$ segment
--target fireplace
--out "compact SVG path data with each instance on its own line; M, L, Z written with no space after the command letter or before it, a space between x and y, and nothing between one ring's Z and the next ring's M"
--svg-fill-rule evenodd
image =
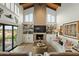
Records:
M36 40L43 40L44 38L43 39L43 34L36 34Z
M34 33L34 39L33 37L34 41L35 42L39 40L45 41L46 39L46 33ZM40 37L40 38L39 39L39 37Z
M34 25L34 39L33 37L34 41L34 42L38 40L40 40L44 41L46 38L46 25Z

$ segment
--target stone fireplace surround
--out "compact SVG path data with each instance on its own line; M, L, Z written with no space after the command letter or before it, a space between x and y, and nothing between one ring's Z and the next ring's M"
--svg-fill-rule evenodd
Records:
M38 5L40 4L35 4L34 7L34 26L46 26L46 5L44 4ZM46 32L40 32L42 33L38 32L34 32L33 35L33 40L34 42L37 41L36 36L39 35L43 35L43 37L42 41L45 41L46 39Z

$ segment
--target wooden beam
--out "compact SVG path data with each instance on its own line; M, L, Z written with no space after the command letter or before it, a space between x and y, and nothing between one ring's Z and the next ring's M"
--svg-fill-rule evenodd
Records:
M25 3L19 3L19 5L23 5Z
M55 10L59 7L57 5L52 3L48 3L47 6L47 7L52 9Z
M52 9L56 11L57 9L60 5L61 4L53 3L49 3L48 2L47 7Z
M29 8L33 7L33 3L20 3L21 7L22 6L24 10Z
M61 6L61 3L52 3L57 5L60 6Z
M52 9L56 11L58 7L62 6L61 5L61 3L47 3L47 7ZM22 6L24 10L30 8L34 6L34 3L20 3L21 7Z
M33 7L33 4L26 4L24 8L24 10L29 8Z

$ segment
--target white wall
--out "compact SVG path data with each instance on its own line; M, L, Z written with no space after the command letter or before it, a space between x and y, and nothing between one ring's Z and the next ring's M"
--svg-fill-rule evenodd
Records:
M3 9L3 14L2 14L0 19L0 23L9 24L15 24L16 23L14 17L16 16L17 19L19 17L13 12L11 10L4 6L0 3L0 8ZM6 15L10 15L11 14L13 18L14 19L11 19L4 16Z
M22 43L23 43L23 25L22 27L23 19L23 9L20 5L19 8L20 6L20 9L19 13L20 11L19 15L18 26L18 30L16 43L18 45Z
M62 24L70 22L77 21L79 20L79 3L62 3L60 8L58 8L57 13L57 22L58 26L62 25Z

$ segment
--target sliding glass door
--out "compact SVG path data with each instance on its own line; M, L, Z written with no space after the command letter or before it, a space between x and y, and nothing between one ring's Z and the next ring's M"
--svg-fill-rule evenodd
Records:
M4 26L0 25L0 51L2 51L3 47L3 27Z
M16 45L17 33L17 27L12 25L7 25L1 24L0 27L0 51L9 51L15 47Z
M14 48L16 46L16 42L17 36L17 27L14 26L13 29L14 29L13 32L13 36Z
M12 26L5 26L5 51L7 51L11 49L12 49Z

